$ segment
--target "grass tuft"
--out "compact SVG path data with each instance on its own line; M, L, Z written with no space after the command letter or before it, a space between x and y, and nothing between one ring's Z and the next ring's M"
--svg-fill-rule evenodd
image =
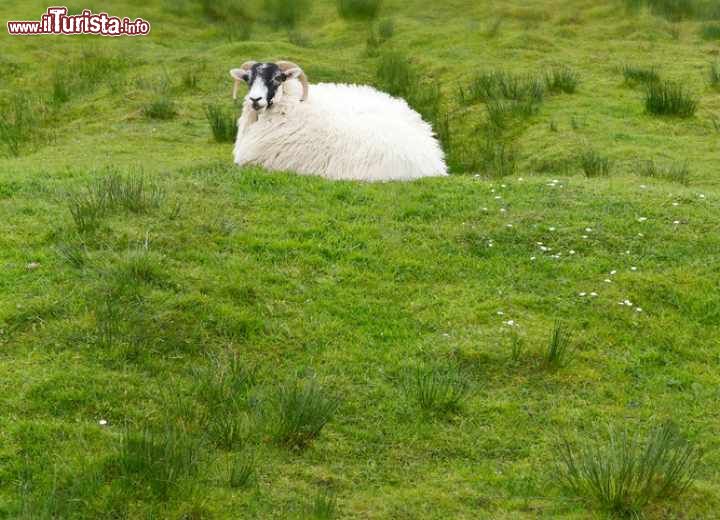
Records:
M211 129L214 140L219 143L228 143L234 141L237 133L237 121L234 109L230 108L226 109L218 105L211 104L206 106L206 116Z
M31 140L34 131L37 124L36 106L33 104L29 95L24 93L19 93L12 97L10 101L0 106L0 143L5 149L8 154L12 156L18 156L24 144Z
M552 93L562 93L571 94L576 92L580 81L577 73L572 69L568 67L557 67L545 73L545 84L548 91Z
M639 83L650 84L660 82L660 76L655 66L649 67L645 67L628 64L624 65L622 70L625 82L629 84Z
M701 31L701 35L704 39L709 40L720 40L720 23L713 23L711 24L706 24L702 26Z
M455 413L461 410L463 402L468 398L470 391L470 385L465 376L455 367L431 368L419 367L406 377L404 388L407 396L417 403L423 411L443 414L448 413Z
M720 91L720 63L717 62L710 65L709 76L709 80L710 86Z
M336 4L338 13L342 18L351 19L373 19L377 17L382 6L382 0L336 0Z
M171 491L182 479L194 476L198 470L200 462L200 444L185 432L179 429L169 427L159 432L152 431L146 427L138 429L128 428L124 433L121 442L120 454L112 465L128 487L141 491L149 491L160 500L167 499Z
M645 99L645 106L648 113L656 115L671 116L685 118L691 117L695 114L698 104L697 100L687 91L683 85L669 81L653 83L648 86Z
M282 385L279 389L276 398L277 412L276 421L272 428L272 435L276 442L289 447L302 449L307 446L320 435L321 431L334 415L339 405L338 401L335 397L331 396L314 380L304 380Z
M551 368L559 368L566 365L571 343L571 335L564 325L558 321L555 324L546 348L544 358L545 365Z
M667 423L653 429L644 437L617 426L609 428L606 435L585 439L577 447L564 437L558 447L556 453L559 474L568 488L579 495L596 502L612 513L624 516L640 517L643 509L654 502L681 495L690 487L694 480L701 454L693 445L680 435L673 425Z
M85 190L73 193L68 196L69 210L78 230L82 232L87 232L96 229L101 219L114 211L123 210L135 213L143 213L149 210L160 206L164 197L164 193L157 184L149 181L141 174L135 174L124 176L116 172L111 173L91 183Z
M307 511L307 517L312 520L332 520L338 517L338 509L337 500L335 496L327 492L319 492L314 498Z
M230 458L227 471L228 473L227 480L229 487L235 489L246 488L250 486L255 478L256 471L254 459L246 456L239 456Z
M580 153L579 158L581 167L587 178L609 176L612 169L612 164L609 158L600 154L595 149L588 148Z
M642 176L674 182L687 186L689 183L690 171L687 163L678 164L674 164L667 166L659 166L653 161L646 161L641 167L640 172Z
M267 16L270 23L277 27L283 27L294 28L301 18L305 16L311 10L312 4L312 0L264 0L264 12Z
M170 120L176 117L178 113L175 102L168 95L159 95L144 105L141 110L143 116L148 119L161 120Z

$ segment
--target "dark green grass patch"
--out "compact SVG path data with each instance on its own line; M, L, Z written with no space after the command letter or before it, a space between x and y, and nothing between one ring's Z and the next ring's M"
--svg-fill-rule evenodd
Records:
M720 40L720 23L713 23L711 24L706 24L702 26L701 31L701 35L704 39L709 40Z
M174 118L178 115L178 111L175 101L167 95L159 95L142 106L141 111L144 117L148 119L161 120L170 120Z
M303 449L319 436L325 426L334 416L339 404L337 398L331 395L314 380L310 379L284 384L280 386L275 397L276 413L272 420L271 433L276 442L291 448Z
M648 113L656 115L680 117L681 118L688 118L694 115L698 106L698 101L683 85L669 81L650 84L647 89L645 99L645 106Z
M470 104L480 101L486 102L504 99L504 100L542 102L545 90L543 83L540 79L527 75L516 75L502 71L492 71L476 75L466 87L460 87L459 96L462 104Z
M326 492L319 492L314 497L310 505L306 509L306 518L309 520L333 520L339 517L339 511L337 499L333 494Z
M351 19L373 19L377 17L382 6L382 0L336 0L336 4L338 13L341 17Z
M164 192L157 183L149 180L142 174L132 174L124 175L111 170L88 185L85 189L72 193L68 197L69 210L77 229L81 232L91 231L97 228L102 218L111 213L122 210L134 213L142 213L160 207L164 199Z
M227 482L229 487L233 489L240 489L249 487L256 478L256 464L254 458L245 454L241 454L236 456L232 456L228 462L227 473Z
M690 176L690 172L688 163L683 163L667 165L660 165L653 161L647 161L640 167L640 174L646 177L664 180L670 182L674 182L686 186L689 184Z
M110 462L111 471L116 472L128 489L134 494L142 496L150 495L161 500L167 500L178 483L197 474L201 460L201 451L199 442L187 433L172 426L156 432L146 427L126 429L121 440L120 452L116 458Z
M544 362L547 367L555 369L565 366L567 364L571 349L572 336L566 326L559 321L555 323L544 353Z
M631 84L637 83L650 84L655 83L660 81L660 76L655 66L648 67L627 64L622 67L623 75L626 83Z
M24 145L30 141L37 132L36 127L39 121L38 112L41 108L31 97L28 93L18 93L10 98L10 100L0 104L0 144L8 155L15 156L19 155Z
M603 155L591 148L587 148L580 153L579 156L580 165L587 178L596 177L605 177L610 175L612 168L612 163L609 158Z
M584 438L575 444L564 438L556 453L559 474L567 486L577 494L595 502L605 509L618 515L637 518L648 505L681 495L693 484L698 467L700 453L694 445L681 436L675 427L667 423L653 429L645 436L630 432L624 427L610 427L606 435Z
M572 69L568 67L557 67L545 73L545 84L549 93L561 93L572 94L576 92L580 82L579 75Z
M85 48L80 56L61 62L55 67L51 80L51 101L56 105L60 105L80 97L93 91L103 84L119 85L120 79L125 76L131 63L125 55L112 54L92 48Z
M264 0L264 5L263 14L267 19L269 23L277 27L286 27L291 28L295 27L298 22L310 12L313 4L312 0Z
M405 376L403 385L406 396L425 412L444 414L451 413L456 413L460 411L465 400L469 397L470 391L469 381L457 367L449 366L447 367L418 367Z
M223 143L234 142L237 131L237 120L234 108L224 108L218 105L211 104L206 106L206 116L212 132L213 137L216 142Z
M720 63L716 62L711 64L709 68L709 80L710 86L715 89L720 90Z

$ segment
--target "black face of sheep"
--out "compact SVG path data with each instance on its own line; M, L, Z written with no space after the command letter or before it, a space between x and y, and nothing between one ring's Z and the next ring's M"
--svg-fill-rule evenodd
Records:
M249 90L245 100L254 110L259 111L272 107L273 101L282 95L282 84L289 79L298 79L303 87L303 93L301 101L307 100L308 90L307 79L302 69L292 62L269 63L247 62L239 69L233 69L229 72L236 82L232 97L236 98L238 82L243 81L248 84Z

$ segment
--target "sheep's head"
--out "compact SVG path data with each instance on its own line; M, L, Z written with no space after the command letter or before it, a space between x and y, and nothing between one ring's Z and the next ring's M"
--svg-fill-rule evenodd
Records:
M233 92L233 98L237 97L238 84L243 81L248 84L249 90L245 100L257 111L269 108L283 96L282 84L289 79L297 79L301 82L303 89L301 101L306 100L308 95L308 84L306 76L300 67L293 63L282 61L275 63L260 63L251 61L244 63L240 69L231 69L230 74L235 80L235 86Z

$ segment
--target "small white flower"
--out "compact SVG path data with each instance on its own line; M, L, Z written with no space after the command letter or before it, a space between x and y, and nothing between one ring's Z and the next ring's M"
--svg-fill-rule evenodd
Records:
M503 213L507 211L505 208L501 208L500 211L500 212L504 212Z
M645 236L644 235L643 233L638 233L638 234L637 236L641 238Z
M699 198L704 199L705 197L705 195L703 194L699 194Z
M488 208L487 207L483 207L482 210L486 212L488 211Z
M585 292L580 292L579 295L580 297L584 297L588 294Z
M612 270L610 273L610 275L615 275L617 272L617 270Z
M533 255L530 259L531 261L535 261L536 259L535 255L534 257Z
M588 235L582 235L583 240L584 239L588 239Z
M628 301L627 299L623 301L623 304L632 308L633 304L629 299Z
M511 228L513 228L513 224L507 224L506 227Z
M679 206L679 203L678 202L674 202L673 201L672 206L676 206L675 207Z
M508 186L505 184L501 184L502 189L503 188L505 188Z
M498 196L493 197L496 199L494 200L500 200L502 197L498 195Z
M646 189L647 187L647 186L643 184L644 185L640 185L641 190L642 189Z
M549 227L549 231L553 232L557 230L556 229L555 227Z
M493 187L491 190L491 193L495 193L495 189Z
M573 250L570 250L569 253L571 255L573 255L577 253Z
M502 311L497 311L497 315L502 316L504 315L504 312Z
M27 264L26 267L29 270L34 270L40 267L40 263L34 261Z
M589 233L592 232L592 228L588 227L584 229L586 230L585 231Z
M677 220L676 220L674 221L673 222L674 225L679 225L681 222Z
M98 422L99 425L102 426L106 426L108 423L108 421L104 419L100 419Z
M598 295L599 294L595 292L591 292L590 295L592 297L597 297Z
M472 177L476 178L480 178L481 177L480 174L476 174Z
M514 320L507 320L509 321L505 321L504 324L511 327L515 326L516 324Z
M542 242L536 242L536 244L540 246L544 245L544 243Z
M518 180L519 181L524 181L524 178L523 177L519 177Z
M644 311L641 309L643 308L638 307L637 308L636 306L635 311L639 313Z
M631 269L631 271L637 271L638 268L634 266L632 266Z
M612 280L609 279L605 279L604 282L607 283L612 283Z
M638 220L638 222L643 222L647 221L647 218L645 217L639 217Z

